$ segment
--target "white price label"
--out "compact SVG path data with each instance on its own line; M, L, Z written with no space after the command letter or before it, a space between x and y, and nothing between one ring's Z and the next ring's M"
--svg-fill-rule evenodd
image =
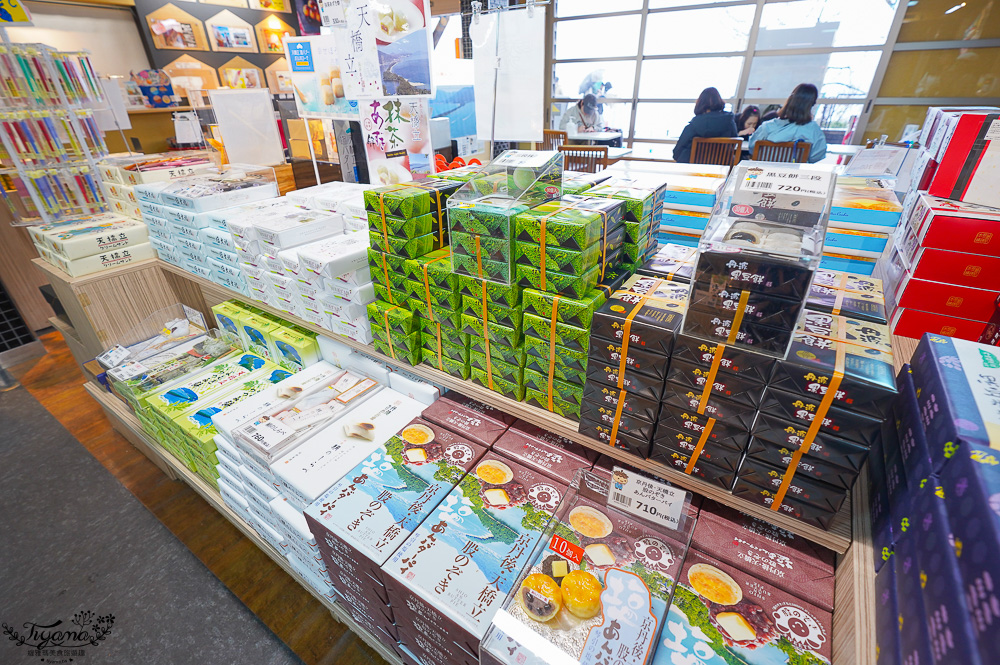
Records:
M138 362L128 362L120 366L109 370L106 375L117 381L126 381L147 372L149 368Z
M323 0L320 4L321 24L326 27L345 26L347 23L344 8L342 4L342 0Z
M559 153L550 151L546 152L519 150L508 150L496 159L491 162L489 166L521 167L536 168L542 167L553 157Z
M986 132L984 138L989 141L996 140L1000 139L1000 119L995 119L997 120L993 120L990 126Z
M129 355L129 351L120 345L115 346L99 355L96 359L100 364L106 368L116 367L122 364Z
M269 420L246 426L244 430L245 435L252 443L265 450L271 449L279 445L294 435L294 430L288 428L281 422L270 418Z
M615 466L612 481L609 487L608 504L623 511L651 521L665 525L672 529L679 529L688 492L648 478Z
M749 168L742 185L743 189L753 191L762 191L824 197L833 185L831 174L823 172L784 170L768 170Z

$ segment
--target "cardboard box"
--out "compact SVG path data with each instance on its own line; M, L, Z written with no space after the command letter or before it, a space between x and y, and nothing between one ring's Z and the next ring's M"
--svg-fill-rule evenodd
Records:
M995 112L968 112L958 117L943 153L938 154L939 164L928 189L930 195L1000 208L1000 194L996 189L995 184L1000 173L1000 142L994 137L996 124L1000 114Z
M996 310L997 303L1000 299L1000 280L993 286L993 290L982 289L914 278L906 269L895 271L890 267L890 272L887 282L888 293L886 302L892 311L899 307L918 310L950 317L980 321L988 321Z
M931 196L925 192L918 192L916 201L908 220L905 238L900 249L906 257L912 256L918 247L923 247L1000 257L1000 231L997 226L1000 221L1000 209Z
M989 256L918 247L911 257L905 257L897 252L893 254L893 261L905 267L914 278L976 288L990 288L996 286L995 276L1000 273L1000 256Z
M442 642L457 642L469 653L475 652L495 613L526 563L566 490L565 486L493 453L487 453L476 466L413 533L382 568L400 629L413 626L414 615L421 614L430 621L427 632L440 638ZM472 512L459 520L450 519L456 505L467 505ZM447 577L457 562L466 562L457 573Z
M802 658L804 662L831 662L832 614L705 554L690 550L677 580L671 607L664 622L672 627L661 639L652 665L672 665L679 658L697 658L704 661L708 656L717 656L711 662L725 662L734 656L743 660L782 663L792 658Z
M937 472L965 443L986 447L1000 447L1000 405L997 398L1000 382L1000 355L994 347L928 334L921 339L911 363L922 421L925 427L933 467Z
M894 567L890 565L882 568L875 576L875 607L876 665L901 665L903 661L900 645L899 608L897 601L897 597Z

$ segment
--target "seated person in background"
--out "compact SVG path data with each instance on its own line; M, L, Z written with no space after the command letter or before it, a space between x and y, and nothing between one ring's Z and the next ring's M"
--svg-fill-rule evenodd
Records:
M560 130L572 133L579 133L600 131L604 126L604 120L598 109L595 95L588 93L576 104L572 106L564 112L560 121Z
M777 104L770 104L763 109L760 119L757 124L758 127L765 122L777 118L780 110L781 106Z
M756 142L760 140L779 142L803 141L812 144L808 161L815 164L826 156L826 139L818 124L812 120L812 108L819 96L816 86L804 82L795 88L778 114L778 118L763 123L752 135L749 142L749 149L752 154Z
M748 105L740 114L736 119L737 132L740 137L752 135L754 132L760 120L760 112L758 106Z
M710 87L702 91L695 105L695 116L683 130L673 151L673 155L675 162L690 163L693 139L697 137L705 138L728 137L735 137L737 133L735 121L733 114L724 110L725 104L716 88Z

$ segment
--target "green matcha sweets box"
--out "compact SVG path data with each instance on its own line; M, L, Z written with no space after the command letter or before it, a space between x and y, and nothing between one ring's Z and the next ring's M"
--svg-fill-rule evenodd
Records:
M484 370L473 367L471 370L471 379L472 381L497 393L518 401L522 401L524 394L524 388L523 384L511 380L501 375L495 367L491 373L488 373Z
M511 240L505 237L494 237L483 234L473 234L457 231L453 231L450 237L450 241L453 254L457 255L461 254L479 259L509 263L512 255Z
M595 266L580 276L566 274L548 270L542 271L534 267L523 265L517 265L517 281L523 288L531 288L559 295L563 295L573 298L580 298L595 288L600 278L600 266Z
M403 335L390 330L388 334L384 327L371 325L372 346L378 351L397 360L405 360L412 365L419 364L421 357L421 339L419 330L409 334Z
M462 333L451 332L441 329L440 340L436 333L421 332L421 345L424 350L423 354L425 358L429 355L436 361L439 355L443 358L449 358L456 362L467 363L469 359L468 336Z
M605 172L599 173L593 173L570 171L563 171L563 192L564 196L570 194L582 194L599 183L609 179L611 175Z
M456 252L453 256L453 262L455 273L461 276L467 276L500 284L506 285L512 283L514 275L511 264L506 261L495 261Z
M371 247L368 250L368 255L371 278L374 283L389 287L402 289L402 283L406 276L404 267L406 259L398 255L386 253Z
M552 395L563 401L581 405L584 385L566 382L553 377L551 384ZM526 387L532 388L548 395L550 388L549 374L526 369L524 373L524 383Z
M625 223L625 232L624 243L630 243L637 244L644 239L648 239L652 226L652 216L651 216L639 222L630 221Z
M566 195L559 199L541 204L518 214L515 219L516 230L514 239L538 245L544 240L546 244L566 250L582 250L600 241L606 229L609 233L622 223L624 206L621 201L597 197Z
M597 242L582 250L569 250L547 244L544 249L540 245L521 242L517 242L515 248L515 260L517 264L575 276L581 275L601 263L601 243Z
M469 165L431 174L427 174L429 178L446 179L461 182L466 182L471 179L482 173L482 165Z
M435 315L433 319L418 316L419 321L418 325L421 332L436 335L439 327L444 333L450 335L460 334L462 326L460 312L455 311L441 312L435 311Z
M547 391L541 391L525 385L525 392L523 400L525 403L537 406L558 415L578 421L580 417L581 405L576 402L563 400L554 393L550 396Z
M384 331L387 327L392 334L408 335L418 330L418 317L412 312L398 305L394 305L381 300L376 300L367 305L367 312L372 331L377 327Z
M494 378L498 378L519 385L523 384L524 367L522 365L506 362L495 357L491 354L489 355L479 352L470 352L470 366L473 371L478 370L483 372L491 371Z
M393 254L407 259L411 259L422 256L439 249L446 244L446 238L438 233L431 233L410 238L402 238L390 235L383 235L381 231L369 230L370 247L387 254Z
M483 338L488 336L491 342L500 342L511 347L516 347L520 345L521 337L521 329L490 322L477 317L466 314L461 314L462 331L471 335L470 339Z
M523 332L526 337L530 336L550 343L554 340L555 344L567 349L586 353L589 349L590 329L573 326L563 323L531 314L525 314L523 320Z
M510 307L501 303L485 302L485 308L482 298L466 295L462 297L462 313L482 319L485 311L485 317L488 321L513 328L521 328L523 312L521 306Z
M422 181L398 184L367 190L363 194L366 211L406 219L433 213L440 219L446 207L449 196L460 188L460 183L447 180L426 180Z
M515 198L501 195L490 195L451 205L448 210L450 229L451 233L464 233L503 238L511 238L513 234L512 227L516 215L529 209L529 205L518 202Z
M521 303L522 286L515 284L502 284L469 276L461 275L459 279L459 293L464 296L471 296L481 303L484 297L490 303L495 303L510 307L515 307Z
M453 270L452 259L452 248L448 246L413 259L406 259L403 264L404 276L409 279L424 284L425 282L433 286L443 289L456 290L458 286L458 279Z
M430 367L454 376L467 380L470 375L470 367L468 362L463 362L457 361L443 354L438 354L436 351L425 348L422 351L421 363Z
M439 223L436 214L428 214L412 218L403 218L388 216L383 217L375 212L368 211L367 215L370 232L405 238L410 238L431 233L438 233L440 229L446 229L447 221L443 224Z
M547 376L551 368L553 376L558 379L569 384L584 385L586 378L586 370L569 369L561 360L559 356L569 351L555 344L555 352L544 358L534 354L526 354L525 369L534 371ZM528 338L526 336L525 340L526 346ZM549 344L549 349L553 347Z
M405 307L409 306L410 293L406 290L405 280L403 284L397 287L387 287L377 283L373 283L376 299L383 301L390 304Z
M597 185L587 191L587 196L603 197L623 201L625 210L623 216L626 221L640 222L653 214L655 203L654 198L657 192L657 187L642 184L629 178L614 178Z
M556 345L555 365L567 371L567 376L573 376L568 372L581 372L585 373L588 361L587 351L573 350ZM551 344L549 340L526 335L524 339L524 348L527 358L534 358L542 360L546 373L551 355Z
M469 335L469 343L470 355L472 352L483 353L489 353L491 357L501 360L510 364L514 364L520 366L524 366L525 351L523 346L513 346L506 342L493 340L487 340L486 338Z
M407 302L406 307L419 317L420 321L426 321L436 324L438 323L449 328L457 328L460 324L460 315L459 311L440 306L428 306L427 300L411 297Z
M421 302L426 306L433 307L440 307L453 310L460 309L462 302L462 298L455 289L437 287L428 280L427 285L422 281L409 279L404 281L404 289L409 296Z
M595 288L579 299L571 298L533 289L525 289L522 296L525 314L531 314L550 321L554 314L557 322L589 330L594 311L600 307L606 299L606 294L602 291Z

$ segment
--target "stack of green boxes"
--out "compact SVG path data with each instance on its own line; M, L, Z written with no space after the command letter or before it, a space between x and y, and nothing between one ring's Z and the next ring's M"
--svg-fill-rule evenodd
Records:
M420 363L422 342L419 310L411 308L414 302L411 298L417 291L407 262L437 252L448 245L447 220L447 199L462 184L456 181L437 179L393 185L365 191L364 198L368 216L370 241L369 262L377 300L367 306L373 344L377 350L395 358L404 359L414 365ZM456 305L453 286L451 294L439 294L447 304Z
M244 348L249 352L276 363L282 368L294 373L318 361L320 357L317 334L260 309L231 299L212 307L219 329L233 335L241 341Z
M462 299L461 328L469 337L471 380L499 393L519 401L524 398L524 385L523 376L525 360L522 332L522 288L516 284L507 284L459 274L459 289Z
M581 194L600 183L610 179L612 175L606 172L592 173L583 172L563 171L563 195L572 194Z
M459 277L453 271L451 247L446 247L416 259L409 259L404 262L405 279L402 285L408 295L408 308L419 315L418 329L421 348L421 360L434 368L465 379L469 378L469 335L463 331L461 321L462 297L459 291Z
M625 236L622 248L622 261L626 271L631 274L644 264L649 254L655 251L666 187L664 183L656 181L642 181L624 178L615 178L599 184L587 190L587 196L604 197L624 201Z
M625 233L623 218L624 204L616 200L564 194L561 199L537 206L517 215L514 252L519 283L524 287L521 307L525 354L524 401L567 417L579 418L589 343L589 327L593 312L606 300L606 290L594 288L620 264L621 246Z
M458 274L503 283L514 282L512 251L513 247L512 220L518 214L529 209L529 205L498 194L483 197L472 201L450 206L449 213L454 270ZM467 185L474 187L486 181L478 178Z

